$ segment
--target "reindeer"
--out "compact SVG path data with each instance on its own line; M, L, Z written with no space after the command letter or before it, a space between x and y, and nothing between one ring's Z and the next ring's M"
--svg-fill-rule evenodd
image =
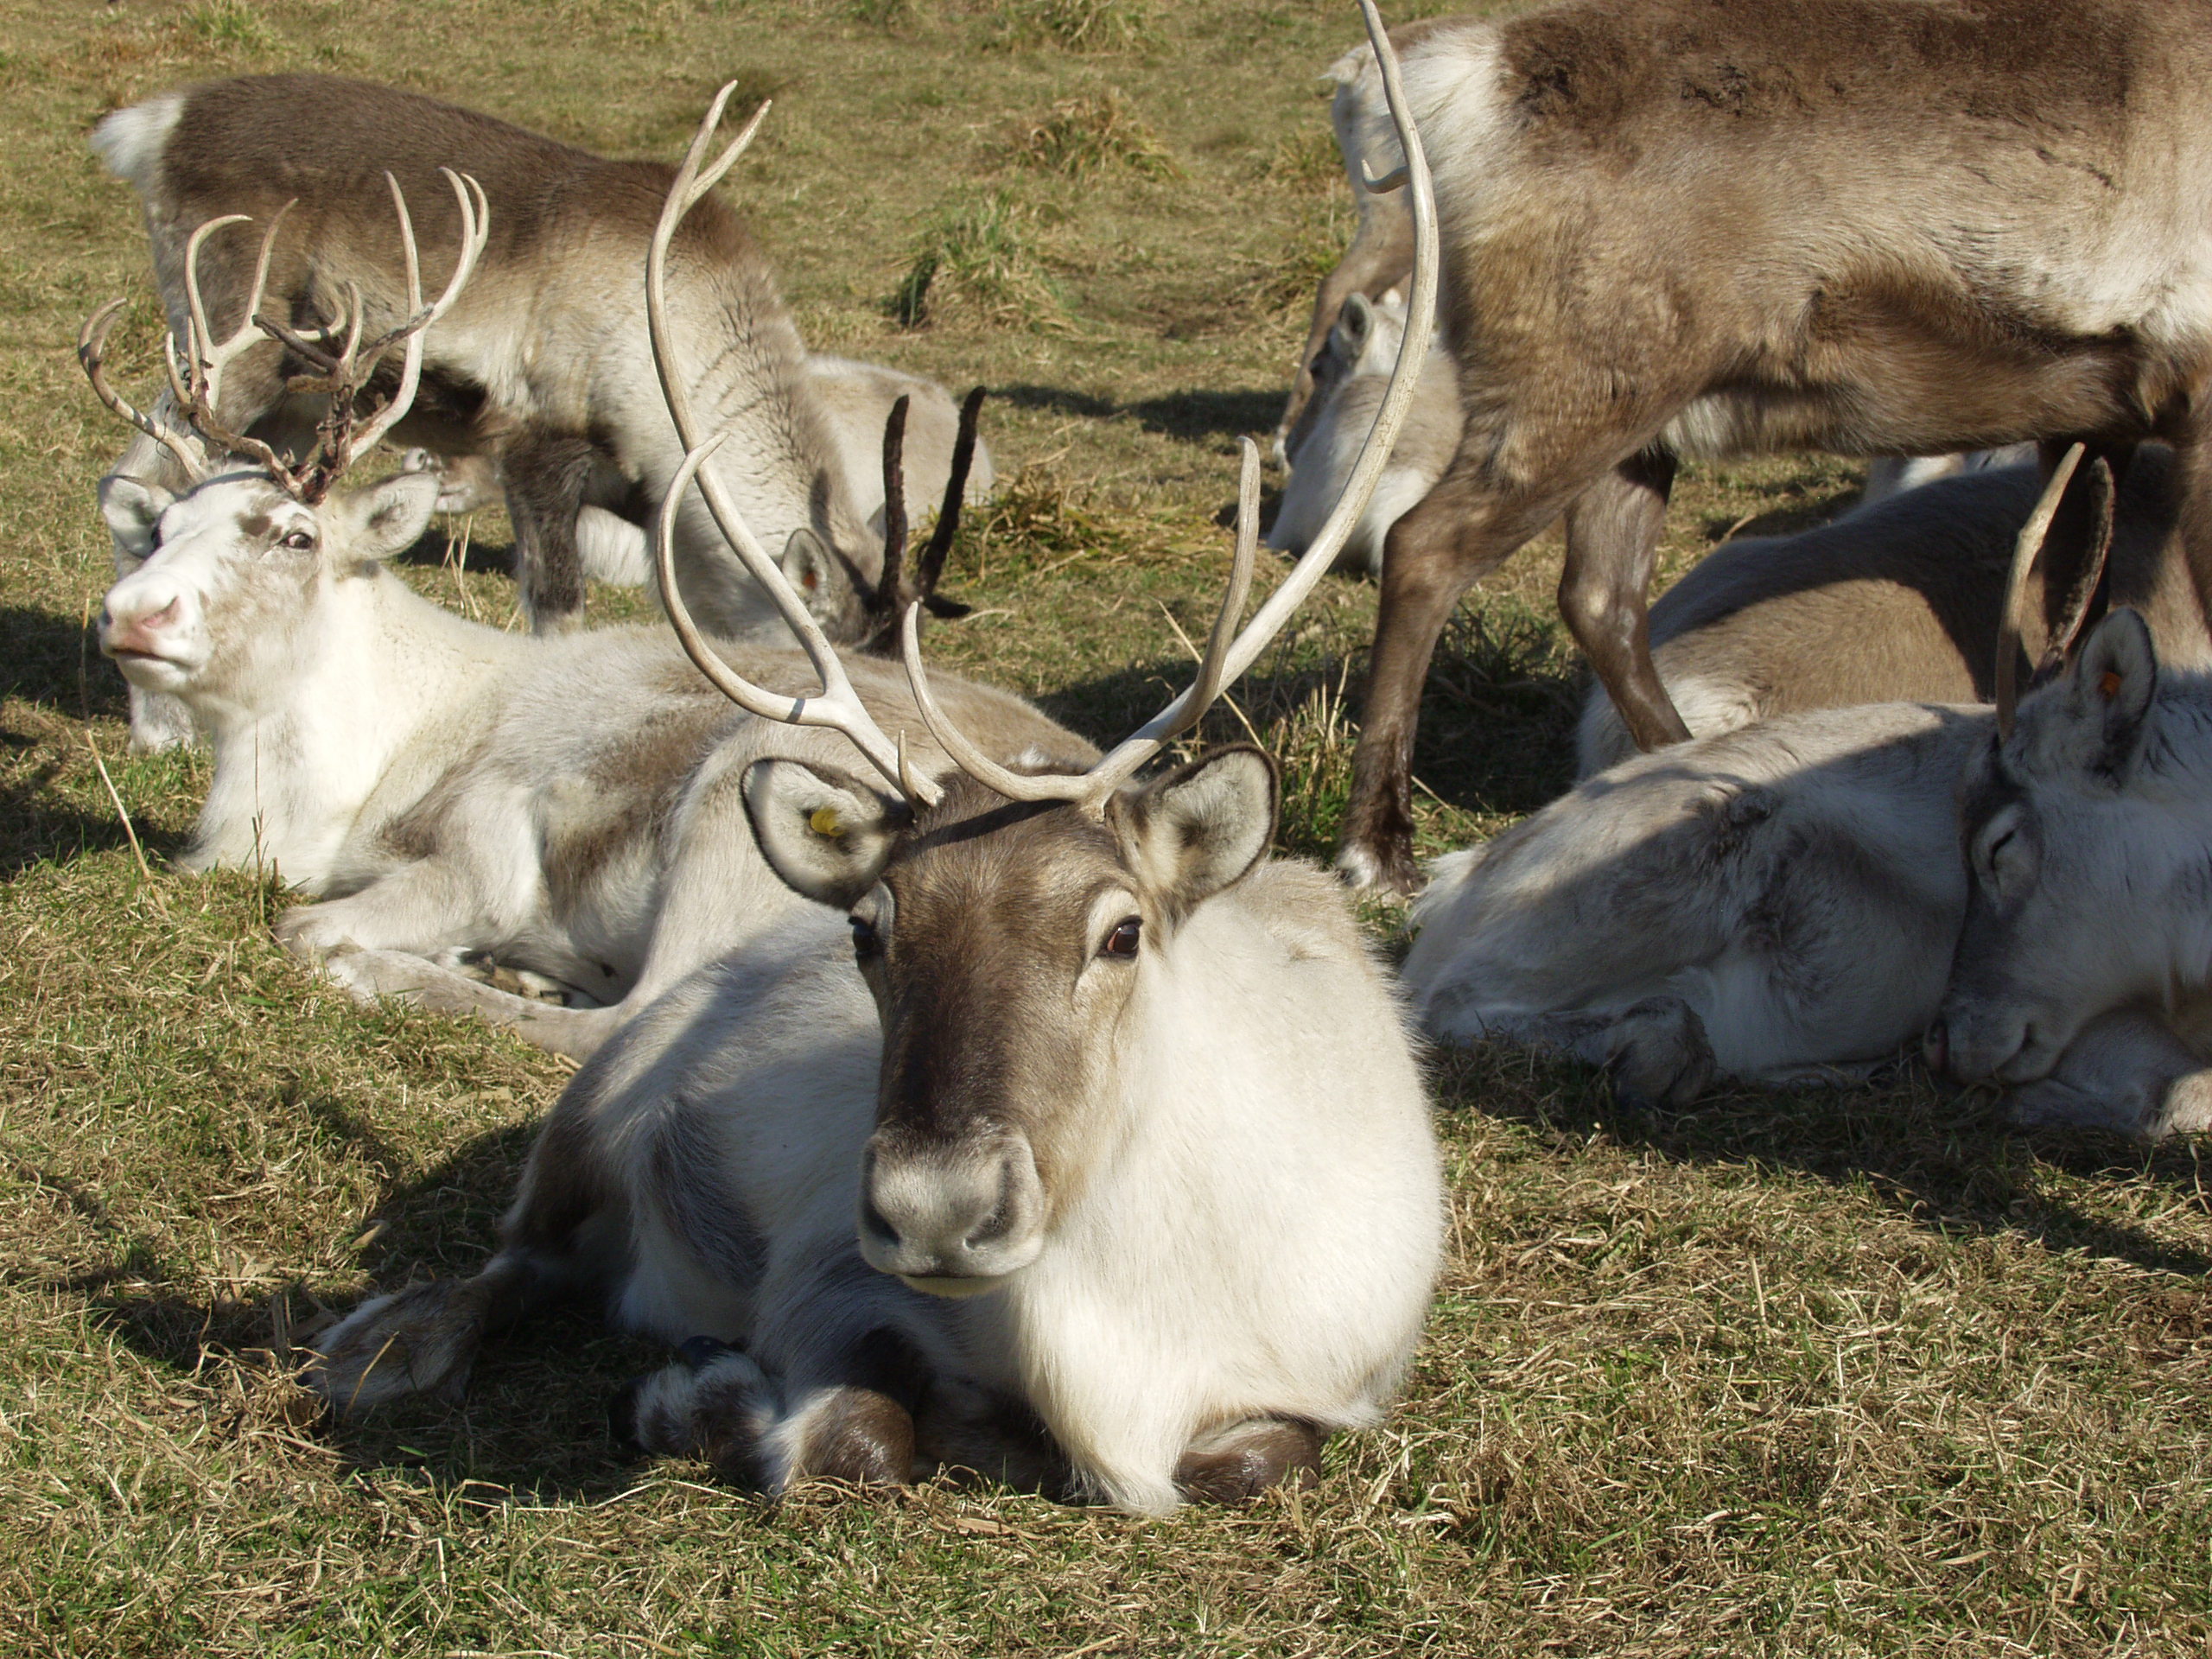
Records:
M2151 630L2136 612L2117 610L2091 633L2064 677L2021 703L2016 725L1987 732L1971 749L1963 786L1964 917L1950 981L1928 1045L1930 1061L1968 1082L1993 1081L2009 1088L2024 1122L2084 1123L2145 1137L2212 1128L2212 961L2205 874L2212 865L2212 680L2201 671L2162 672ZM2094 1040L2101 1064L2088 1068L2079 1056Z
M378 216L386 173L419 200L448 163L478 178L501 224L462 302L427 333L422 393L400 437L442 454L484 454L497 464L515 528L523 608L541 632L570 626L583 602L575 525L587 504L642 522L658 505L686 446L645 371L650 359L634 280L670 174L660 164L605 160L490 118L397 89L308 74L245 77L167 92L105 117L92 147L141 196L172 334L181 339L194 301L186 292L188 233L206 222L251 216L270 224L258 272L231 238L207 248L208 311L276 324L238 356L211 416L239 435L277 405L302 356L286 331L352 302L371 332L395 326L402 283ZM880 554L766 259L733 213L713 201L691 220L671 259L677 312L716 342L691 396L732 435L715 462L757 526L779 547L804 530L823 549L816 582L833 616L857 600L870 636L892 632L906 594L878 591ZM677 572L689 605L714 632L734 636L774 616L696 508L681 508ZM423 227L433 268L455 259L458 219L433 211ZM158 452L138 445L118 470L144 478Z
M1655 662L1673 701L1699 738L1804 709L1896 701L1967 703L1990 698L2012 543L2043 484L2035 467L1965 471L1790 537L1741 538L1717 548L1661 597L1650 613ZM2169 662L2212 669L2212 645L2186 570L2174 554L2171 461L2162 446L2145 446L2130 467L2117 497L2107 576L2110 601L2141 611ZM1586 778L1618 764L1637 752L1610 699L1593 687L1578 727L1578 776ZM2031 577L2024 625L2029 660L2040 659L2049 643L2040 583Z
M197 483L183 493L124 475L104 480L102 508L134 568L106 596L100 643L135 687L181 702L213 745L215 773L185 868L268 868L319 901L285 913L278 939L359 995L406 995L437 1009L477 1012L546 1046L581 1058L668 983L798 906L762 862L743 820L736 782L755 758L836 753L829 737L737 715L693 671L664 631L616 628L557 636L515 635L461 619L416 594L384 567L425 528L441 487L435 475L406 473L361 488L334 488L350 465L404 417L429 329L454 308L489 233L474 181L454 186L473 222L461 263L436 304L421 305L411 245L404 361L393 397L364 420L354 408L390 339L362 343L358 310L320 332L353 345L327 365L325 434L308 462L289 465L264 446L245 463L210 411L254 330L215 341L194 305L178 367L178 402L200 425L142 414L106 384L100 353L116 305L89 321L79 345L94 389ZM1084 753L1082 742L1014 696L963 683L950 692L995 753ZM888 663L856 658L837 680L936 759L902 678ZM565 989L585 1007L551 1006L476 982L457 966L480 955ZM918 559L923 586L932 588L957 524L965 457L957 459L935 535ZM748 674L776 684L805 675L807 658L785 646L733 646ZM894 512L881 569L903 586L906 524ZM412 233L395 183L403 245ZM899 472L895 429L886 471Z
M962 431L961 405L937 382L893 368L816 352L805 359L804 373L824 412L855 509L863 514L871 531L880 535L885 523L881 472L875 463L876 444L899 397L910 400L905 427L905 506L910 520L921 518L935 505L950 475ZM645 529L605 509L587 504L576 520L576 543L583 573L596 580L637 588L651 580L651 561ZM499 502L505 487L495 461L481 454L442 456L417 447L402 460L407 469L438 472L443 482L437 509L442 513L471 512ZM964 499L971 502L988 494L996 479L988 443L972 435L973 454Z
M1330 118L1359 218L1354 237L1344 255L1320 284L1289 398L1271 443L1276 464L1294 469L1313 418L1311 410L1332 334L1352 297L1376 302L1405 282L1413 267L1413 225L1403 201L1383 178L1369 148L1391 128L1380 73L1372 53L1363 43L1340 56L1319 78L1332 92ZM1422 20L1398 26L1390 32L1395 48L1402 54L1414 50L1446 20Z
M1192 1497L1237 1498L1314 1470L1324 1434L1375 1419L1418 1337L1440 1253L1442 1189L1418 1070L1395 1000L1336 887L1313 867L1269 859L1277 778L1266 755L1241 746L1131 782L1255 658L1325 573L1379 474L1421 357L1417 327L1398 391L1329 531L1240 632L1257 542L1258 451L1245 444L1232 577L1192 685L1104 760L1078 772L1057 758L1001 766L957 729L928 687L912 610L901 643L917 704L957 774L925 779L849 700L775 698L701 652L700 664L748 709L839 722L880 781L815 763L757 761L741 787L763 855L814 911L677 986L579 1071L540 1133L498 1253L480 1274L370 1301L325 1336L310 1381L340 1410L462 1386L484 1333L566 1292L597 1296L617 1322L683 1344L683 1359L626 1391L615 1420L643 1450L706 1458L724 1478L772 1493L809 1476L894 1483L948 1461L1151 1514ZM777 574L722 504L714 509L764 583ZM711 120L670 195L671 216L689 207ZM671 620L694 645L678 595Z
M1506 19L1443 24L1408 52L1406 76L1436 162L1447 232L1446 318L1466 423L1458 454L1433 492L1392 529L1340 867L1352 880L1411 887L1409 760L1421 685L1439 630L1465 587L1564 511L1568 543L1560 610L1641 747L1688 736L1649 659L1643 594L1677 458L1815 446L1847 454L1918 454L2088 436L2113 459L2147 436L2176 445L2181 537L2201 603L2212 591L2212 476L2201 463L2195 390L2211 365L2212 39L2190 1L1826 0L1811 9L1790 0L1566 0ZM2057 571L2046 588L2062 604L2073 582Z
M1419 932L1403 970L1428 1031L1446 1041L1497 1039L1554 1050L1612 1070L1619 1096L1639 1106L1686 1106L1719 1077L1762 1084L1836 1081L1862 1074L1917 1042L1944 1003L1968 903L1968 875L1960 855L1959 780L2012 718L2013 675L1995 671L1998 709L1901 702L1799 710L1620 762L1485 845L1439 859L1412 918ZM2171 1065L2183 1037L2153 998L2115 995L2063 1030L2044 1061L2050 1077L2012 1094L2013 1121L2124 1127L2148 1137L2194 1124L2202 1087ZM2137 613L2122 610L2075 652L2091 599L2045 657L2077 664L2018 707L2023 723L2041 722L2085 674L2113 624L2142 628ZM1998 614L2018 617L2028 563L2056 509L2058 490L2047 487L2018 542ZM2148 925L2139 899L2111 896L2098 914L2116 933ZM2001 665L2020 658L2020 631L2006 626L1992 657ZM1993 947L1989 963L2024 960Z
M1404 296L1395 289L1376 302L1357 292L1346 298L1325 342L1313 359L1311 397L1289 458L1292 468L1267 543L1294 556L1303 552L1336 500L1385 391L1406 323ZM1427 493L1458 446L1460 427L1455 368L1441 343L1433 341L1423 365L1413 406L1376 494L1344 549L1343 563L1379 574L1384 539L1390 524Z

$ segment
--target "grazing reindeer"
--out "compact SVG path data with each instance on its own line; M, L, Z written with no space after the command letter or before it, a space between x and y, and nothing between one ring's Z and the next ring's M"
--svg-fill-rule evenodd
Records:
M1406 323L1403 298L1394 293L1373 302L1357 293L1346 299L1324 346L1313 360L1312 398L1290 459L1292 467L1267 544L1297 556L1308 545L1340 492L1383 396ZM1385 537L1391 524L1428 493L1458 448L1460 428L1455 369L1441 343L1433 341L1407 421L1373 499L1345 545L1340 563L1380 573Z
M1374 302L1405 282L1414 265L1412 219L1402 198L1378 175L1385 169L1374 164L1381 154L1368 148L1390 131L1390 117L1374 54L1363 44L1343 54L1320 78L1332 87L1332 123L1357 211L1358 221L1352 243L1319 287L1292 391L1271 444L1277 465L1294 467L1313 416L1311 408L1329 340L1347 302L1356 296ZM1403 55L1417 48L1445 20L1424 20L1401 25L1390 31L1395 49ZM1394 143L1387 147L1394 164L1397 149Z
M1688 735L1649 659L1643 595L1677 457L1816 446L1847 454L1917 454L2088 435L2112 450L2157 435L2177 446L2180 533L2201 603L2212 596L2212 482L2196 429L2212 343L2212 35L2190 0L1819 0L1564 1L1503 19L1443 24L1408 52L1406 77L1433 152L1446 224L1446 327L1459 367L1464 438L1438 487L1393 528L1340 867L1354 879L1411 887L1409 760L1421 686L1439 631L1464 589L1563 511L1568 531L1561 613L1641 747ZM2047 590L2062 600L2073 585L2056 571Z
M463 1385L482 1335L563 1292L597 1295L618 1322L683 1344L683 1360L632 1388L616 1420L646 1450L707 1458L725 1478L772 1492L813 1475L893 1483L946 1461L1154 1514L1192 1496L1235 1499L1314 1469L1324 1434L1374 1419L1417 1340L1440 1253L1442 1192L1420 1078L1394 998L1334 885L1312 867L1268 860L1277 784L1264 754L1232 747L1138 785L1128 781L1247 666L1324 574L1380 470L1420 359L1418 343L1336 522L1241 633L1256 541L1258 452L1246 445L1233 577L1192 686L1087 773L998 766L958 732L927 689L911 612L903 645L918 705L962 776L926 779L850 699L773 697L717 663L674 603L671 617L706 670L749 709L839 724L883 781L782 760L753 764L741 786L763 853L819 909L677 986L578 1073L540 1134L498 1253L480 1273L371 1301L327 1335L311 1382L340 1409ZM667 210L686 207L712 124L702 129ZM772 584L774 568L717 506L747 565ZM858 972L832 943L848 926Z
M157 277L175 334L184 334L187 232L218 216L284 217L266 269L271 321L296 327L356 291L367 328L390 327L399 317L400 278L377 218L385 173L419 199L448 163L479 178L501 225L464 302L427 333L422 397L402 437L440 453L488 454L497 463L515 527L524 610L539 630L569 626L583 602L575 525L587 502L642 522L660 504L683 448L645 370L649 355L634 278L670 173L658 163L607 161L485 116L392 88L307 74L245 77L164 93L106 117L92 140L110 168L135 186L145 207ZM876 593L879 555L766 260L733 212L709 201L672 251L673 302L685 324L716 342L693 394L731 436L715 461L754 524L779 546L804 530L827 550L817 575L827 587L853 588L895 621L902 595ZM679 507L677 575L690 608L715 632L729 636L774 617L696 509ZM240 434L276 405L299 358L280 329L239 354L214 416ZM209 309L245 320L260 314L262 296L241 251L226 242L209 250ZM457 220L433 212L424 226L433 267L454 258ZM118 469L145 475L143 449ZM833 614L846 601L825 591Z
M1824 1081L1894 1057L1927 1030L1944 1000L1969 902L1956 807L1960 779L2008 716L2009 688L1999 683L1999 709L1890 702L1795 712L1619 763L1485 845L1440 859L1413 917L1420 931L1404 969L1427 1029L1446 1041L1497 1039L1560 1051L1612 1069L1622 1096L1643 1104L1687 1105L1718 1076L1756 1083ZM2059 1031L2042 1062L2050 1077L2012 1093L2014 1121L2120 1126L2149 1136L2190 1125L2212 1091L2180 1064L2182 1030L2138 984L2107 997ZM2133 937L2157 930L2139 899L2113 893L2066 910L2070 923ZM2084 675L2112 627L2142 627L2133 612L2122 612L2091 637L2069 678L2021 704L2022 724L2043 723ZM2031 552L2056 505L2049 491L2018 544ZM1992 945L1985 958L1994 965L2033 963L2010 945ZM2020 637L2006 630L1998 649L2017 658Z
M736 793L746 766L764 754L827 758L834 739L739 715L691 671L664 630L608 629L552 637L518 636L462 620L413 592L381 563L413 543L429 520L440 486L435 476L406 473L359 490L331 488L353 459L404 417L426 328L453 306L473 263L466 259L436 307L410 296L408 357L395 397L365 423L350 413L370 370L365 350L333 374L331 441L296 469L264 449L257 467L228 459L237 439L208 417L245 334L213 342L195 308L181 370L199 430L137 412L106 385L99 356L113 306L86 325L82 354L96 390L200 482L183 494L122 475L104 480L102 507L134 567L107 594L100 641L135 687L181 702L213 745L215 772L186 867L270 867L320 901L289 912L277 924L282 943L363 996L404 993L438 1009L478 1012L546 1046L582 1057L666 984L798 906L760 859ZM1083 752L1080 741L1012 696L963 684L952 693L995 753ZM935 759L902 677L889 663L855 660L849 682L885 721L915 733L918 758ZM550 980L599 1007L553 1007L478 984L454 965L477 954ZM806 659L787 648L746 647L737 659L771 683L804 674ZM921 570L932 584L957 519L958 465Z
M2034 467L1964 472L1790 537L1744 538L1717 548L1658 600L1650 614L1655 660L1669 696L1699 738L1800 710L1885 702L1970 702L1990 698L2012 543L2043 484ZM2160 446L2145 446L2129 467L2117 498L2107 577L2111 603L2138 608L2150 623L2167 662L2212 669L2212 644L2186 569L2174 555L2171 459ZM1595 687L1586 700L1578 734L1579 776L1587 777L1621 763L1636 751L1611 701ZM2041 658L2048 642L2039 584L2031 581L2024 622L2030 660Z
M2150 629L2135 612L2119 610L2091 633L2063 678L2022 702L2013 728L1991 731L1972 747L1962 797L1968 882L1955 964L1929 1044L1930 1060L1968 1081L1995 1080L2011 1088L2028 1121L2085 1122L2143 1136L2212 1128L2212 918L2206 877L2212 854L2212 681L2201 672L2162 672ZM2076 1058L2092 1033L2102 1037L2103 1065L2089 1071Z
M824 410L855 510L864 514L872 531L880 532L885 522L882 473L876 461L880 438L898 398L911 402L905 432L905 506L910 520L919 519L935 505L952 470L961 429L960 405L935 381L890 367L817 353L805 359L805 375ZM587 505L577 518L576 539L582 570L596 580L634 587L648 582L651 562L645 530L607 510ZM411 470L438 471L443 482L437 511L450 513L476 511L499 499L505 486L495 462L486 455L438 456L417 448L403 462ZM972 501L988 494L996 477L988 445L977 436L964 499Z

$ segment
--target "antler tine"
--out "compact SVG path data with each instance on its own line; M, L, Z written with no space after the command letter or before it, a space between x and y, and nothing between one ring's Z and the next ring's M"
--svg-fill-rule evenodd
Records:
M795 696L768 692L736 672L707 641L691 618L675 579L673 535L677 507L685 490L700 479L700 467L729 435L720 431L687 452L674 477L656 524L655 549L658 573L670 620L686 653L706 678L740 708L759 717L795 725L827 728L842 733L890 782L911 798L926 806L942 798L935 784L914 773L906 760L902 741L888 741L839 671L834 688L826 682L822 694Z
M1089 774L1096 782L1083 798L1087 809L1100 812L1111 791L1159 752L1168 740L1195 724L1218 689L1243 676L1328 571L1370 502L1409 407L1433 334L1439 277L1438 227L1433 184L1421 137L1407 102L1399 62L1373 0L1360 3L1403 156L1414 237L1414 266L1407 327L1384 398L1338 504L1300 559L1231 644L1216 652L1219 642L1211 640L1198 682L1107 755ZM1240 501L1240 543L1243 537L1244 505Z
M981 408L988 392L982 385L973 386L962 403L950 474L935 525L917 567L916 591L921 601L934 617L950 618L968 614L969 607L953 601L938 599L936 590L957 531L977 439Z
M2013 733L2018 701L2016 660L2021 651L2020 609L2028 575L2044 543L2068 485L2086 449L2083 443L2073 443L2056 467L2018 538L2005 589L1993 676L1993 698L2000 741L2009 740Z
M964 773L1007 798L1019 801L1083 801L1090 791L1087 776L1060 774L1024 774L1013 772L987 756L960 732L935 701L920 653L919 630L920 602L907 607L902 621L901 652L918 711L933 737Z
M671 535L682 488L671 488L663 504L658 573L664 606L694 661L717 687L753 713L804 724L832 724L830 720L805 717L807 709L836 712L836 725L887 779L922 805L934 804L942 792L925 778L917 791L903 776L896 745L886 738L854 692L843 665L817 621L783 572L759 543L715 474L696 464L679 475L685 487L696 483L710 514L749 575L766 592L815 670L823 688L815 698L780 699L779 711L766 711L741 699L732 686L741 682L692 626L675 582ZM674 232L690 207L737 159L768 111L765 104L703 176L697 168L734 86L734 81L717 96L677 173L649 247L646 271L647 312L652 359L667 407L690 460L695 453L702 464L714 445L705 445L696 429L668 315L665 270Z
M354 432L344 454L334 459L339 468L377 443L409 412L418 390L427 330L452 309L488 244L489 221L488 199L477 179L443 167L439 169L454 191L461 218L461 246L454 271L438 299L426 308L422 300L418 251L404 194L389 170L385 175L400 224L407 272L409 317L400 327L375 340L366 358L371 367L397 338L406 340L400 381L391 398Z
M903 393L895 401L886 420L882 460L885 495L885 523L882 565L877 585L877 601L887 621L896 617L906 596L904 591L905 563L909 527L905 497L903 449L911 399Z
M267 468L283 488L296 491L299 476L266 443L232 430L219 421L216 411L223 376L229 364L259 337L255 317L264 295L275 239L283 220L295 202L289 200L271 217L257 254L254 278L239 325L219 343L213 339L199 279L199 259L202 246L212 232L232 224L250 222L250 215L223 215L200 225L188 240L184 264L187 304L187 340L181 353L172 335L165 343L164 356L173 392L189 424L219 450L247 456Z
M111 410L168 449L181 465L188 478L198 482L210 474L207 459L184 434L168 423L139 410L113 390L105 375L104 348L115 321L129 302L123 297L112 301L89 317L80 330L78 348L79 361L95 393Z
M1085 774L1084 800L1098 804L1169 742L1198 724L1229 679L1230 653L1252 583L1257 549L1261 464L1257 446L1249 437L1243 440L1235 548L1229 585L1191 686Z

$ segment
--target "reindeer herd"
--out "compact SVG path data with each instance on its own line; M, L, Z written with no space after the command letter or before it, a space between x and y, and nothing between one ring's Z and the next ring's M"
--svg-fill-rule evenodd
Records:
M105 310L79 341L92 387L138 434L99 490L118 563L99 639L130 684L135 742L206 741L215 769L186 866L271 868L307 899L277 924L283 946L357 995L482 1017L582 1064L542 1128L489 1263L371 1301L321 1336L307 1379L339 1414L464 1387L482 1341L555 1300L585 1297L679 1356L617 1402L619 1435L772 1493L810 1477L896 1483L948 1465L1148 1513L1311 1476L1327 1434L1377 1419L1416 1345L1442 1250L1445 1202L1415 1035L1540 1046L1609 1068L1624 1098L1681 1108L1717 1079L1794 1084L1859 1075L1919 1042L1934 1068L2004 1086L2015 1119L2153 1135L2212 1126L2212 497L2196 404L2212 363L2212 7L2155 0L1560 1L1506 19L1383 27L1364 0L1369 39L1330 71L1360 228L1321 294L1276 448L1292 470L1268 542L1295 563L1247 620L1261 535L1259 451L1246 442L1227 591L1191 685L1106 754L1015 696L925 668L921 638L965 499L991 482L975 395L806 351L759 246L713 192L768 111L709 160L727 88L679 167L608 161L411 92L296 74L170 92L105 118L92 144L142 200L168 326L167 388L142 409L108 381ZM1340 875L1413 891L1408 771L1421 682L1441 624L1468 583L1563 513L1562 615L1596 668L1574 790L1506 834L1432 865L1401 974L1362 938L1342 881L1274 856L1276 765L1243 745L1138 775L1198 722L1337 566L1377 570L1382 598ZM1644 612L1668 488L1681 458L1796 446L1900 458L2026 444L2007 464L1914 461L1888 497L1801 535L1729 543ZM445 511L497 492L513 520L525 634L463 620L387 569ZM666 625L580 628L586 571L647 582ZM397 472L348 476L380 442L412 445Z

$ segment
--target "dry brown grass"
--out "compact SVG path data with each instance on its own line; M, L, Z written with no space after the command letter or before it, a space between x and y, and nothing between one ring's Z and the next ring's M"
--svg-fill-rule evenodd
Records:
M1248 0L1157 10L1158 41L1100 54L1008 42L991 2L592 0L554 11L497 0L55 8L0 0L0 92L10 159L0 190L0 1651L79 1654L1281 1655L2185 1655L2212 1641L2208 1207L2196 1152L2018 1137L1913 1071L1836 1094L1723 1096L1674 1121L1624 1115L1590 1074L1492 1051L1439 1058L1434 1076L1454 1190L1452 1260L1404 1407L1384 1428L1336 1445L1319 1490L1155 1524L949 1484L886 1497L811 1490L773 1508L606 1448L603 1401L653 1351L563 1319L487 1357L469 1399L333 1432L306 1414L284 1352L327 1306L478 1257L562 1066L472 1026L355 1008L283 959L267 934L280 895L245 875L192 880L166 868L206 783L200 759L124 760L119 685L83 634L108 566L89 486L119 442L68 356L77 321L111 292L138 293L122 366L143 383L155 327L136 209L81 149L101 110L185 79L291 64L401 79L613 151L672 155L721 79L779 90L778 112L730 188L760 225L810 339L1000 391L988 418L1013 483L967 532L949 583L981 609L937 648L1108 737L1156 706L1212 603L1239 435L1270 426L1303 320L1296 283L1259 307L1236 284L1281 266L1319 181L1274 162L1323 126L1310 78L1353 37L1342 6ZM1438 675L1417 760L1427 847L1459 843L1532 808L1562 783L1576 675L1548 609L1557 549L1535 547L1468 607ZM918 219L950 192L1021 180L1051 213L1070 334L965 316L904 332L881 314ZM1236 698L1293 766L1287 842L1318 851L1341 807L1348 730L1342 691L1372 622L1372 588L1333 581ZM1189 180L1010 174L1010 122L1126 83ZM1826 512L1852 483L1834 463L1789 461L1688 475L1668 526L1670 574L1745 517L1770 530ZM488 520L467 575L426 564L410 578L497 621L513 609ZM85 740L91 734L150 855L142 877Z

